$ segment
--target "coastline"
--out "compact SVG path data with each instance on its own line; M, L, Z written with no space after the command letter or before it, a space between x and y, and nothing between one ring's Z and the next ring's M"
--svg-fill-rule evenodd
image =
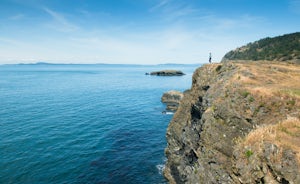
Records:
M252 134L251 132L260 131L259 126L272 126L286 121L291 117L295 118L296 127L299 123L300 115L299 111L300 101L298 92L293 89L300 89L300 65L278 62L249 62L245 63L227 62L225 63L203 65L194 72L192 88L181 102L178 109L168 127L166 136L168 143L165 152L167 159L164 175L170 183L195 183L204 181L210 183L252 183L256 181L275 182L287 181L296 183L300 182L300 174L297 150L299 146L300 138L291 134L289 139L299 140L288 144L294 144L289 148L274 141L269 142L265 139L255 141L262 144L248 144L247 141ZM275 155L272 151L276 147L284 156ZM296 131L295 135L299 133L297 129L292 130L288 127L286 131ZM265 153L269 153L271 158L266 157ZM283 166L278 170L278 165ZM289 162L289 166L283 164ZM274 163L273 159L278 159ZM287 93L284 91L292 91Z

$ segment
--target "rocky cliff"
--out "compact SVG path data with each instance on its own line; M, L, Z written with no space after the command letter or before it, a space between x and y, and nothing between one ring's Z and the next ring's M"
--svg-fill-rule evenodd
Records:
M172 91L165 92L161 98L161 101L166 104L166 110L169 111L173 111L175 112L178 108L180 102L184 95L183 93L179 91L171 90Z
M300 73L300 65L284 63L267 63L255 61L246 63L228 62L220 64L213 64L205 65L195 71L193 77L192 87L184 96L173 118L168 127L166 136L168 144L165 152L167 159L164 175L171 183L300 183Z

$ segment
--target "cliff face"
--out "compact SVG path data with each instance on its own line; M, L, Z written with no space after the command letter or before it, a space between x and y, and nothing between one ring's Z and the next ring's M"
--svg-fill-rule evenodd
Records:
M264 63L260 62L240 63L227 62L222 64L213 64L205 65L195 71L191 90L184 95L179 107L167 129L167 139L168 145L165 151L167 161L164 174L170 183L291 183L300 183L300 107L300 65L295 65L283 63Z

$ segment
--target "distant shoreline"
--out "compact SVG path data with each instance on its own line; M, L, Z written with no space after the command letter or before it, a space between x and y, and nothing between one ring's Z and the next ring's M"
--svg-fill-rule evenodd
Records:
M46 65L105 65L110 66L108 65L117 66L115 65L124 66L200 66L204 64L205 63L196 63L180 64L174 63L156 64L118 64L100 63L54 63L42 62L39 62L35 63L26 63L4 64L0 64L0 66L9 65L35 65L39 66Z

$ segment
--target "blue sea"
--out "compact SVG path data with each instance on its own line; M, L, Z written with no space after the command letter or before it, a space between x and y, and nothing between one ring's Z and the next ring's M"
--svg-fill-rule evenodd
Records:
M90 184L127 183L167 183L161 172L165 161L164 150L166 146L165 132L173 114L162 114L165 107L160 100L162 93L172 89L182 91L191 87L193 71L200 66L194 65L159 65L151 66L129 65L65 65L35 64L31 65L0 65L0 184L48 184L75 183ZM180 77L162 77L145 75L145 73L163 69L178 69L188 74Z

